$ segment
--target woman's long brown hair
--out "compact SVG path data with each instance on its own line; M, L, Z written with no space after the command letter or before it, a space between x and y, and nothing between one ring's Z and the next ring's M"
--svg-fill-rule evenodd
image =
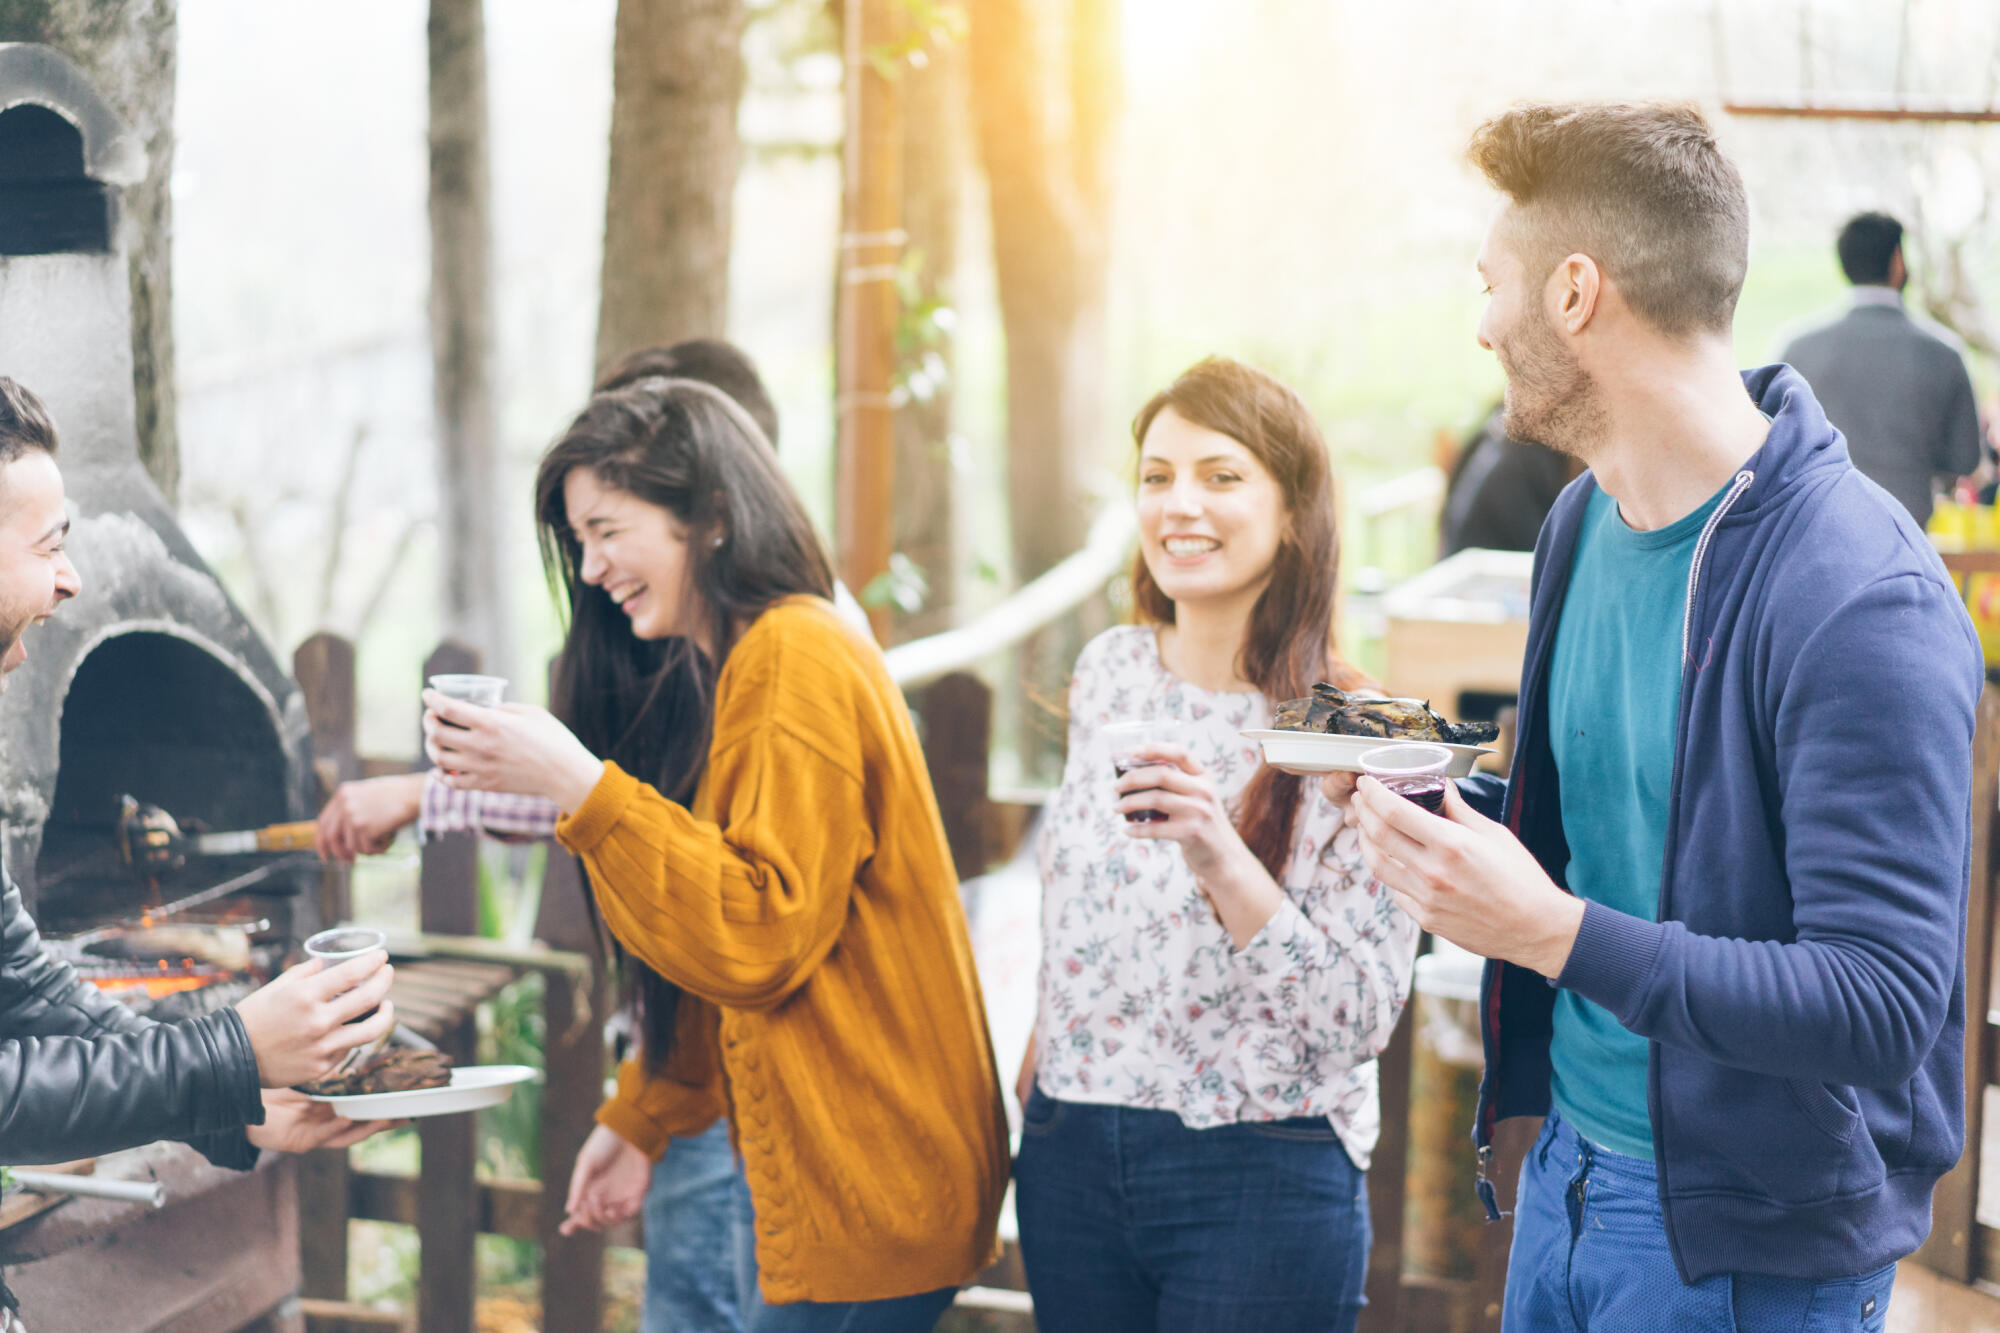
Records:
M743 409L712 386L685 379L648 377L597 393L542 458L536 481L537 520L544 568L566 614L566 637L551 694L551 709L590 751L654 786L668 800L687 805L705 772L713 725L715 685L737 631L784 597L806 594L829 600L834 593L831 565L801 502L777 466L774 453ZM568 521L565 484L576 469L588 469L600 483L667 511L686 531L688 566L680 596L704 612L712 657L687 636L641 641L604 590L582 581L582 548ZM680 990L613 942L613 950L638 1000L646 1061L656 1071L671 1051Z
M1188 422L1229 437L1247 449L1279 483L1288 524L1237 659L1237 671L1275 707L1280 701L1306 696L1315 681L1326 680L1347 689L1371 683L1335 653L1333 615L1338 576L1338 529L1329 453L1317 423L1299 396L1269 374L1227 358L1209 357L1193 365L1143 406L1133 422L1134 444L1141 446L1154 420L1168 408ZM1244 790L1236 816L1237 831L1274 879L1283 879L1305 780L1264 765ZM1142 555L1136 560L1132 581L1135 607L1142 623L1174 625L1176 607L1154 580Z

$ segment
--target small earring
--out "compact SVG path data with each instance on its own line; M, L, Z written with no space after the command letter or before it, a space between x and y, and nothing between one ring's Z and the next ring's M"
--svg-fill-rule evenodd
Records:
M720 549L724 544L724 536L718 535L713 538L711 545L713 549Z

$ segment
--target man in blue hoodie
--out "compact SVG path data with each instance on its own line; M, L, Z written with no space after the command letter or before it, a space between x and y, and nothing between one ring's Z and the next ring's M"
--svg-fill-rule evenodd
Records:
M1747 205L1740 177L1691 107L1518 106L1477 131L1470 157L1505 198L1478 260L1490 297L1478 335L1507 373L1506 431L1576 456L1589 468L1560 498L1540 534L1512 773L1453 789L1439 818L1362 779L1351 804L1373 870L1425 928L1490 958L1482 990L1486 1067L1475 1134L1487 1209L1499 1216L1483 1169L1497 1118L1547 1117L1523 1168L1504 1310L1509 1330L1733 1330L1882 1327L1897 1262L1927 1237L1931 1189L1963 1147L1964 912L1969 868L1971 732L1983 671L1971 625L1939 561L1900 504L1855 469L1803 379L1784 365L1737 373L1729 333L1747 261Z

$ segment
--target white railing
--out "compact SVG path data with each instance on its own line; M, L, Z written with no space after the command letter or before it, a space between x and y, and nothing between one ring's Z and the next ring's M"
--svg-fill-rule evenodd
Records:
M906 689L970 667L1029 638L1100 592L1128 563L1136 535L1136 521L1130 504L1122 497L1107 505L1093 522L1083 547L967 624L890 648L885 655L893 680Z

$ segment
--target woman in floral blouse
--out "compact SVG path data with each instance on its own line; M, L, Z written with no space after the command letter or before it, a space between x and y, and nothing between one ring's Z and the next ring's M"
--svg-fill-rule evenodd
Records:
M1044 1333L1153 1330L1352 1330L1359 1315L1369 1240L1365 1169L1378 1132L1377 1065L1408 993L1418 930L1362 868L1355 832L1312 783L1263 767L1241 730L1269 726L1274 701L1306 694L1314 680L1364 684L1330 647L1338 543L1327 449L1311 414L1288 388L1253 368L1213 357L1189 369L1138 413L1140 556L1132 581L1141 624L1105 632L1079 655L1069 704L1069 751L1062 789L1047 811L1040 848L1044 909L1039 1021L1022 1073L1025 1126L1016 1170L1020 1244ZM1111 721L1172 718L1179 743L1144 749L1149 764L1115 777Z

